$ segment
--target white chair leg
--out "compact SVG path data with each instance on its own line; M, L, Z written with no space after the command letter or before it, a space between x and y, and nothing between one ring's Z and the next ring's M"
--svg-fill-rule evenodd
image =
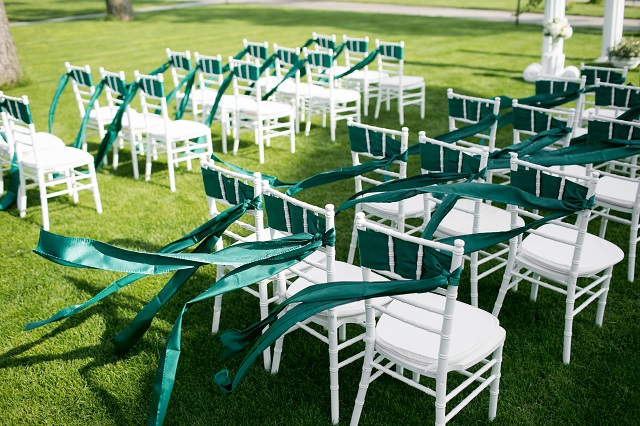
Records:
M470 268L470 295L471 305L478 308L478 251L471 253Z
M363 83L364 87L363 92L364 103L363 107L364 117L368 116L368 110L370 98L369 97L369 84L366 82Z
M530 301L535 302L537 299L538 292L539 288L539 284L532 282L531 284ZM540 279L540 275L536 274L533 274L533 278L536 279Z
M91 186L97 213L100 214L103 212L97 179L96 171L95 173L95 167L93 163L89 163L88 168L90 176Z
M291 153L295 153L295 136L296 132L294 131L295 121L295 114L292 114L289 119L290 127L289 126L290 138L290 149Z
M339 418L339 379L338 372L339 368L338 351L338 339L337 320L334 313L330 311L329 316L328 332L329 350L329 361L330 383L331 415L331 421L333 425L338 424Z
M23 173L20 171L19 177L20 181L20 185L18 189L18 195L17 206L18 204L20 218L24 218L26 215L27 200L26 193L26 180Z
M507 265L495 304L492 313L493 316L498 317L503 303L509 288L512 276L512 268L508 265Z
M211 330L212 334L216 334L219 330L221 310L222 299L223 295L219 295L214 298L213 318Z
M399 120L399 124L402 125L404 124L404 92L402 88L399 88L398 99L398 106Z
M274 374L278 372L282 352L283 342L284 335L276 341L274 345L271 366L271 373ZM278 273L275 284L277 288L278 302L280 304L285 300L286 286L286 279L284 273Z
M117 170L119 163L119 146L120 144L118 140L113 146L113 155L112 168L113 170Z
M605 280L602 285L603 293L599 296L598 301L598 305L596 315L596 325L601 327L603 323L604 312L605 310L607 299L610 283L612 277L613 265L604 272L607 276Z
M336 129L337 123L336 118L336 114L335 110L331 109L330 112L330 133L331 141L335 143L336 137Z
M503 347L502 345L495 350L491 358L496 361L491 371L491 375L495 377L494 381L491 383L490 388L489 413L489 420L493 421L496 417L499 392L499 388L501 375L501 368Z
M175 160L173 150L172 152L173 145L171 142L167 142L166 146L167 151L168 173L169 173L170 189L172 192L176 192L175 173L175 169L176 163L174 163Z
M640 211L632 213L629 242L628 261L628 281L633 282L635 278L635 270L636 254L638 238L638 234L640 223Z
M146 159L145 172L145 181L150 181L151 175L152 163L153 151L155 150L154 145L152 140L148 140L147 145Z
M40 194L41 208L42 212L43 228L47 232L50 228L48 210L48 203L46 187L43 173L38 173L38 182Z
M260 164L264 164L264 141L262 135L262 129L259 123L257 128L256 126L255 133L256 142L258 143L259 156L259 160Z
M599 237L601 238L605 238L608 221L608 219L604 216L605 214L609 214L610 210L611 209L604 209L603 212L603 216L601 216L601 223L599 233Z
M349 248L347 263L352 264L353 264L357 245L357 237L358 235L356 223L354 217L354 223L352 232L352 236ZM359 211L358 209L356 213Z
M379 116L382 99L382 89L380 88L378 93L375 110L374 114L374 118L377 119L378 119Z
M266 281L262 281L258 284L259 292L259 298L260 316L261 320L266 318L269 314L268 303L268 289L269 281L265 280ZM271 367L271 348L269 347L263 351L263 361L265 370L270 371Z
M222 151L223 153L227 153L227 137L229 125L230 124L228 120L229 120L228 116L229 115L224 112L222 112L220 116L221 124L221 131L222 147Z
M564 338L563 347L563 362L568 365L570 362L571 349L572 331L575 301L575 292L577 277L570 277L567 286L567 292L565 316Z

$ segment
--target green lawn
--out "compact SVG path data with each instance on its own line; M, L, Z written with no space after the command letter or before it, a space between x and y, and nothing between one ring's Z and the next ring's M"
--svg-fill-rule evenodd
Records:
M352 2L375 3L442 7L477 9L500 10L515 11L517 2L514 0L487 0L474 2L466 0L337 0L339 1ZM599 4L591 4L584 1L575 1L567 0L566 14L593 16L604 16L604 0ZM640 18L640 8L631 6L627 4L625 10L625 18ZM542 13L544 7L540 7L531 11ZM527 0L521 0L521 8L528 4Z
M105 0L24 0L20 1L12 0L6 0L5 4L9 21L11 22L41 20L68 16L101 13L106 13ZM133 3L134 10L139 8L184 2L188 0L134 0Z
M431 137L446 132L446 87L453 87L461 93L488 97L505 94L515 97L530 95L534 87L521 81L521 72L529 63L540 60L540 27L533 26L440 19L233 6L183 9L164 13L139 14L133 24L93 20L12 28L28 82L6 93L29 96L38 129L44 131L49 104L65 61L91 65L95 76L100 65L110 70L124 70L130 80L134 69L150 71L165 61L165 47L229 56L241 50L242 38L291 46L303 43L313 31L406 41L408 74L423 75L427 83L427 118L422 122L415 106L405 110L412 144L422 129ZM41 216L37 193L31 191L26 219L20 219L16 209L0 213L0 392L0 425L139 425L146 421L157 363L166 338L184 302L208 287L216 277L213 268L202 268L177 297L162 310L144 339L125 357L115 355L110 340L165 283L167 277L148 277L69 320L29 332L21 331L27 322L48 317L62 308L86 300L121 275L54 265L31 253L37 242ZM594 326L595 306L586 309L575 321L571 366L561 362L564 298L541 290L538 303L529 304L527 289L510 294L499 318L507 331L498 414L495 425L636 424L640 414L640 316L638 283L626 282L626 258L615 270L603 329ZM327 346L300 331L286 338L281 372L273 377L255 365L236 394L224 398L212 382L212 374L225 367L234 372L241 359L219 362L220 344L209 332L212 304L198 304L185 317L181 360L166 425L330 425ZM134 181L126 152L117 171L105 167L98 171L104 214L96 214L90 193L81 193L79 205L61 197L50 202L51 231L64 235L93 238L132 249L153 251L206 221L208 215L200 173L177 170L177 193L169 192L166 162L161 158L155 164L151 182ZM225 160L287 180L297 180L315 173L351 164L345 124L340 125L336 144L329 141L329 131L315 124L309 137L296 136L297 153L289 154L287 140L275 140L266 151L266 164L260 167L252 137L242 138L239 156L225 155ZM361 425L413 425L434 423L433 400L400 383L384 377L371 386ZM224 298L221 328L242 328L258 318L257 302L242 291ZM565 45L568 65L598 57L601 34L596 30L578 30ZM80 120L69 89L60 101L53 131L71 143ZM357 362L340 370L342 424L348 424L362 366ZM310 202L339 204L354 191L349 181L300 194ZM487 424L488 396L486 392L457 416L453 424ZM338 257L346 258L352 217L348 212L337 217ZM481 283L480 305L491 309L502 277L496 276ZM626 249L626 229L610 224L613 241ZM398 128L396 113L383 113L376 126ZM220 153L220 127L213 126L214 150ZM501 131L501 145L509 144L510 130ZM460 298L468 301L468 288L462 284ZM95 153L98 141L94 137L90 149Z

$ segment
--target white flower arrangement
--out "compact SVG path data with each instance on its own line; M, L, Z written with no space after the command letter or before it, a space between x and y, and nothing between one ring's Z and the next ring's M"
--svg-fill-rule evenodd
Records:
M544 35L552 37L552 39L556 40L560 38L567 39L571 37L573 33L572 27L570 26L568 21L565 16L560 18L554 18L549 20L545 22L544 27Z

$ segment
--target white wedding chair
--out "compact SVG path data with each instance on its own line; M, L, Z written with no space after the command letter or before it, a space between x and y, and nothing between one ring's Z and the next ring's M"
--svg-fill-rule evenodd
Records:
M362 351L340 361L338 352L363 340L364 332L346 340L346 325L351 324L364 325L364 301L347 304L316 314L303 323L299 323L287 333L299 328L304 330L328 345L330 382L331 414L332 424L337 424L339 419L339 369L363 357ZM263 181L264 206L271 232L289 234L304 232L312 234L326 232L334 227L334 206L329 204L322 208L294 199L270 187L267 181ZM352 281L362 281L361 268L335 259L335 246L325 246L314 254L285 272L278 274L277 281L278 294L283 301L310 286L339 280ZM272 373L276 373L280 366L284 336L275 343L273 352ZM386 281L384 277L372 273L368 281ZM380 298L379 303L384 304L388 303L388 298ZM320 331L313 327L309 323L322 327Z
M37 133L32 117L28 98L24 96L20 98L7 96L0 92L0 102L3 127L8 144L13 146L18 161L20 183L17 202L21 219L26 216L27 201L26 190L30 188L39 188L43 225L44 230L50 230L48 207L48 199L62 195L70 195L75 203L79 202L78 192L82 190L91 190L93 194L97 213L103 213L95 170L93 157L85 151L59 144L59 139L49 133ZM52 193L47 190L58 185L65 185L65 189L55 188Z
M197 73L197 85L194 85L190 95L192 108L195 120L199 120L204 123L213 107L220 88L224 80L222 59L221 55L212 56L202 55L198 52L194 52L194 58L199 69ZM235 110L235 96L228 94L222 94L214 118L221 123L221 130L222 152L227 154L227 139L230 134L233 120L232 116Z
M405 127L400 131L392 130L348 121L348 128L353 166L357 166L367 161L378 160L405 153L408 148L409 130ZM417 195L408 199L390 203L361 203L356 205L356 212L364 212L368 220L398 229L401 232L412 234L421 232L429 216L429 211L436 206L427 196ZM375 186L394 179L403 179L407 177L407 159L399 158L389 167L385 169L377 169L370 173L355 177L355 192L357 193L368 187ZM348 263L353 263L357 241L357 228L354 220L352 236L348 258ZM418 224L407 224L406 219L420 219Z
M585 110L582 116L583 122L587 121L590 115L595 115L610 118L615 118L627 111L630 107L635 106L640 99L640 88L633 86L621 84L607 83L596 78L595 89L595 99L594 106Z
M359 424L369 384L385 373L435 398L435 425L444 425L485 389L489 389L489 419L493 420L496 416L501 373L502 353L506 333L497 319L489 313L456 300L458 288L456 283L450 283L445 289L441 288L433 292L393 296L390 304L383 306L373 299L366 299L366 346L361 378L350 424L354 426ZM450 269L442 265L446 272L453 271L462 266L463 242L459 240L452 246L404 234L369 222L359 213L357 219L360 245L370 248L366 256L361 255L364 281L369 281L373 271L397 280L413 280L428 279L443 273L429 268L423 258L450 255ZM449 376L462 376L451 391ZM447 410L453 398L461 394L464 398ZM421 375L435 380L431 386L425 386ZM405 375L405 369L412 373L411 379ZM376 322L375 317L379 312L381 317ZM369 416L368 423L375 423Z
M485 202L481 199L463 198L457 200L453 207L446 215L435 230L434 236L441 238L481 233L508 231L511 227L511 216L509 212L499 207ZM435 172L466 173L478 175L473 181L483 183L482 170L486 169L489 152L489 147L465 147L443 142L427 137L422 130L419 134L419 142L422 143L420 156L422 173L427 174ZM470 253L466 258L470 260L470 298L472 306L478 307L478 283L484 278L506 267L509 248L507 244L498 244L494 251L482 250ZM431 202L439 204L443 201L430 197ZM524 221L519 218L516 226L524 226ZM482 272L480 268L484 265L488 265Z
M404 107L415 104L420 105L420 116L423 120L425 116L425 82L423 77L419 76L404 75L404 41L398 43L382 42L376 39L376 48L378 51L378 59L379 87L380 93L377 99L375 114L375 118L378 119L381 105L384 98L386 102L386 110L390 111L390 100L397 99L397 105L400 125L404 124Z
M128 104L122 119L122 128L119 134L119 140L113 146L113 157L112 166L113 170L117 170L119 163L119 152L124 146L124 140L128 141L131 153L134 178L139 179L138 155L144 156L145 144L144 132L146 128L144 117L135 110ZM104 91L109 108L116 111L120 108L127 93L127 87L124 72L115 73L106 70L100 66L99 70L101 78L105 83L104 87Z
M306 61L305 66L309 92L305 111L306 121L305 136L309 135L311 127L311 120L314 115L322 115L323 127L326 127L326 117L328 113L331 139L332 142L336 140L337 121L352 119L359 123L361 118L360 106L361 100L360 92L355 90L340 88L339 80L335 80L334 54L332 50L327 51L315 50L311 51L304 48L303 55Z
M165 151L167 155L168 171L171 191L176 192L175 173L175 167L182 161L187 162L187 170L191 170L191 160L208 158L212 153L212 145L210 128L199 122L188 120L171 120L169 116L163 83L163 75L159 74L155 76L139 74L138 70L134 71L135 81L140 84L139 96L145 121L146 147L146 159L145 180L149 181L151 177L152 163L153 156Z
M492 314L498 317L508 290L517 288L518 284L525 281L531 283L530 300L536 301L539 287L544 287L565 295L563 362L568 365L570 361L573 321L575 316L591 303L597 301L596 324L601 327L611 278L614 266L624 258L623 252L614 244L587 232L591 208L587 208L576 213L577 219L575 224L558 220L551 221L534 230L529 230L525 238L515 237L511 239L507 266ZM586 205L589 199L596 194L597 175L586 176L540 166L518 159L516 153L511 154L511 184L514 185L516 174L521 188L533 195L543 198L568 200ZM538 219L542 216L511 204L508 208L512 216L512 227L516 227L516 220L520 216ZM588 280L588 284L582 281L578 284L578 278ZM577 307L578 300L583 300Z
M77 104L81 120L84 119L86 108L96 89L91 74L91 70L88 64L83 67L71 65L69 62L65 62L65 68L70 76L70 80L75 99ZM96 133L101 141L105 137L107 127L111 124L118 109L107 106L101 106L97 99L89 113L90 117L86 125L82 140L82 149L87 151L87 136Z
M233 88L236 106L234 117L234 155L236 155L239 147L239 137L241 129L247 129L254 132L255 142L258 146L259 160L262 165L265 161L264 146L270 146L272 137L289 136L291 154L295 152L295 107L290 103L262 100L262 87L258 83L261 76L259 61L252 61L236 60L231 57L229 59L230 69L233 74Z
M343 78L345 88L358 90L363 96L363 110L364 116L368 116L369 105L370 101L379 97L380 92L379 83L381 79L389 76L386 74L381 75L377 70L371 70L367 64L363 69L355 71ZM343 35L344 54L345 64L344 70L340 69L341 73L346 71L365 59L370 54L369 49L369 37L359 38L350 37Z
M581 76L586 77L586 86L592 86L596 84L596 80L605 83L624 84L628 73L628 67L618 68L614 68L598 66L592 66L581 63L580 66ZM595 93L591 92L587 92L585 95L585 104L583 116L585 120L587 118L589 109L595 107Z

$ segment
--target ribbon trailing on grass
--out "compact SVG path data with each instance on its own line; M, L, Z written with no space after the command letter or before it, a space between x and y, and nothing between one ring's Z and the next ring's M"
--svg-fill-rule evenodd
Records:
M260 200L246 200L228 209L182 237L159 249L157 253L178 253L200 242L200 244L193 252L202 253L205 248L210 252L217 241L227 227L244 214L247 209L258 208ZM36 328L46 324L64 319L76 314L84 309L118 291L128 285L146 276L146 274L138 274L132 273L116 281L86 302L63 309L48 319L27 324L25 330ZM57 236L42 230L40 240L36 253L44 256L49 259L53 256L61 261L72 260L60 255L60 249L65 253L69 250L73 250L78 244L78 240ZM48 251L49 241L54 245L62 244L55 252ZM64 263L70 266L77 266L77 262ZM79 245L90 244L88 240L84 240ZM173 277L169 282L177 282ZM84 255L93 256L95 252ZM175 285L181 286L183 282Z
M335 241L335 233L332 229L326 233L312 235L303 233L280 239L274 242L285 242L285 240L292 239L297 241L297 246L289 246L286 251L276 251L266 254L262 259L257 259L252 263L241 266L231 271L198 296L185 304L175 323L169 336L156 373L152 402L149 417L149 425L159 425L163 423L175 379L175 374L181 351L181 333L183 316L189 309L194 304L261 281L289 268L313 253L322 245L333 245Z

